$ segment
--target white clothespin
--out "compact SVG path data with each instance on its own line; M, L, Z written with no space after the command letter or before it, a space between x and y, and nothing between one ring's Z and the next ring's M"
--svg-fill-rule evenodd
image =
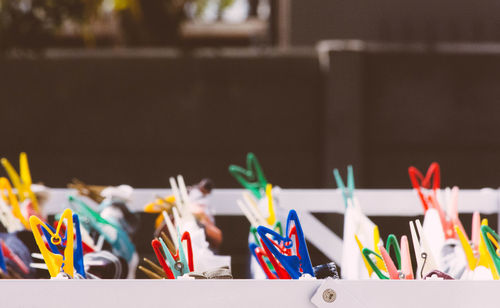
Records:
M433 255L425 236L420 220L417 219L414 224L414 222L410 220L410 228L414 250L416 256L417 264L417 271L415 277L418 279L422 279L423 276L432 271L438 269ZM419 236L417 238L417 231ZM415 225L416 223L416 231L415 229Z
M243 199L247 206L252 212L256 218L259 224L259 225L263 225L265 226L267 225L267 221L259 208L257 201L254 198L248 191L244 191L243 194Z
M166 211L163 211L162 213L167 227L171 237L172 237L172 241L174 244L176 249L180 248L176 246L178 245L178 244L176 239L178 238L177 231L169 217Z
M259 224L257 220L246 206L242 201L238 199L237 202L238 207L240 208L244 215L247 219L250 222L251 226L255 227L255 228L259 226Z
M0 198L0 222L2 223L9 233L18 231L23 230L23 226L21 222L14 216L12 212L11 207L6 204L3 199Z
M194 221L194 217L191 212L190 207L190 203L189 198L183 177L180 175L177 176L177 183L173 177L169 178L170 185L175 198L175 203L177 206L183 219Z

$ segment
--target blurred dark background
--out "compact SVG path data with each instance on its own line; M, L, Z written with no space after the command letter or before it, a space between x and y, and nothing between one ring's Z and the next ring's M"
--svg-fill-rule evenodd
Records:
M3 132L2 155L14 161L22 150L29 154L34 179L55 187L65 186L73 176L94 184L130 184L136 187L165 187L169 176L182 172L190 183L206 176L213 178L218 187L238 187L226 170L230 163L242 164L246 153L253 150L258 156L270 181L283 187L333 187L331 168L354 164L358 187L409 187L406 168L412 164L424 170L433 160L441 163L444 184L472 188L498 185L500 147L497 121L500 95L500 19L496 19L499 3L482 0L471 6L466 1L420 2L401 3L391 0L371 4L360 1L225 1L125 0L121 2L94 1L93 5L76 0L55 8L41 0L27 7L17 6L15 1L2 0L0 45L3 55L0 60L0 126Z

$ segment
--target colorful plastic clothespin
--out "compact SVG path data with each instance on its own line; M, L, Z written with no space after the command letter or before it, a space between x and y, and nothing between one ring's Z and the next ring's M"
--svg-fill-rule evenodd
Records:
M246 163L246 169L242 167L235 165L229 165L229 173L245 188L252 192L252 193L257 199L261 199L263 195L262 192L266 189L267 181L264 174L260 164L256 156L252 153L248 153Z
M337 186L337 188L341 190L346 209L349 203L348 200L352 200L354 196L354 192L355 188L354 179L353 169L352 165L348 165L347 170L347 189L345 186L339 171L336 167L333 171L333 173Z
M297 279L306 273L314 277L314 271L310 259L303 231L300 224L296 211L292 209L288 215L285 232L286 236L285 238L275 231L263 226L256 228L268 257L272 260L274 258L283 266L292 279ZM277 248L277 242L281 242L286 249L290 249L296 253L296 255L287 255ZM295 245L290 236L293 225L295 226L294 237L299 240ZM276 266L274 262L272 266Z
M182 237L178 237L178 249L176 254L172 255L164 241L160 238L160 242L167 261L167 264L171 270L175 278L181 276L194 270L193 257L191 242L189 232L185 231ZM183 245L180 243L185 240L187 243L188 255L188 259L186 259L186 255L184 251Z
M0 267L1 271L5 274L9 274L8 273L3 252L3 250L0 246Z
M393 280L398 280L400 279L398 270L390 256L386 249L385 249L381 243L379 245L379 249L381 253L382 258L389 274L389 278Z
M267 279L279 279L279 278L276 273L271 269L275 269L272 266L272 265L268 259L264 249L256 244L254 243L250 243L249 246L250 251L261 267L266 275Z
M38 202L36 196L31 189L32 181L27 157L26 153L22 152L19 159L20 169L20 176L14 168L6 158L2 158L0 161L7 173L14 186L17 190L19 196L19 200L22 202L28 197L31 201L33 203L33 207L37 213L40 213Z
M436 192L440 187L440 168L438 162L433 162L428 168L425 178L423 175L416 167L411 166L408 170L410 179L413 187L416 190L423 206L425 212L430 206L426 197L422 191L422 188L427 189L432 189L433 194L436 194Z
M73 220L75 237L74 244L74 254L73 258L74 270L84 278L86 278L83 255L83 248L81 232L79 219L77 213L72 213ZM50 240L47 243L52 252L61 254L58 245L53 244ZM41 228L44 235L46 239L50 239L51 235L46 228ZM61 246L66 247L67 236L62 236ZM56 233L56 229L55 229L49 225L45 225L52 231L52 234Z
M500 237L492 228L487 225L483 225L481 228L481 236L487 250L489 259L490 269L492 272L494 280L499 280L500 266L500 258L497 252L499 248L498 245L498 241L500 241Z
M74 254L74 229L72 212L70 209L66 209L62 214L55 232L53 232L51 228L35 216L30 216L30 224L34 237L50 273L51 277L55 277L62 271L72 277L74 274L74 266L73 262ZM50 237L46 238L46 242L58 246L62 246L64 250L63 254L55 253L51 251L47 247L43 238L45 232L41 232L41 230L46 231ZM60 234L60 230L63 225L65 225L66 233L65 237L67 242L63 246L63 240Z
M410 253L408 240L407 236L402 236L401 241L401 271L405 278L405 279L410 280L414 279L413 270Z
M266 187L266 194L268 201L268 206L269 216L267 219L267 223L270 225L274 225L276 222L276 217L274 203L272 193L272 186L271 184L267 184Z
M376 263L380 263L381 262L375 261L375 263L371 257L372 255L374 256L376 260L380 260L383 264L383 260L381 256L372 250L368 248L363 248L362 250L362 254L364 259L371 269L378 277L380 279L386 280L390 278L383 273L382 274L382 270L378 267Z
M0 193L2 200L0 200L0 203L2 203L2 211L3 216L7 219L11 229L19 229L17 222L12 219L12 216L16 218L25 228L29 230L29 223L22 213L21 210L18 198L13 192L12 187L8 179L4 177L0 177ZM4 202L8 202L10 205L9 209ZM7 196L5 195L5 191L7 192ZM13 233L15 231L8 231ZM10 228L7 225L6 228Z
M162 253L163 249L161 243L158 239L154 239L151 243L156 256L168 279L175 279L175 277L172 271L169 266L168 266Z
M401 270L401 252L399 244L397 239L395 235L394 234L390 234L387 239L386 248L386 250L390 255L392 247L394 249L394 253L396 257L396 259L398 266L397 265L398 270Z
M112 247L114 253L124 258L128 262L130 262L135 252L135 247L126 231L119 226L114 224L103 218L102 218L100 214L92 209L81 200L73 196L69 196L68 199L71 205L71 206L81 219L81 223L88 226L88 227L96 230Z
M478 258L476 258L473 248L471 246L469 241L466 236L463 232L459 227L460 226L455 226L455 230L458 236L460 242L464 251L467 261L468 266L471 271L474 271L476 267L478 262Z

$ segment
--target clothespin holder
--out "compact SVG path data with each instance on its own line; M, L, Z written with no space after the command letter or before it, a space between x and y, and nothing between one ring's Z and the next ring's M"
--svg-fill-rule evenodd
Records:
M63 272L73 278L74 272L74 266L73 262L74 254L74 229L72 212L70 209L66 209L61 216L57 227L55 231L35 216L30 216L30 225L37 244L47 266L51 277L55 277ZM55 253L46 247L46 242L56 246L56 248L60 246L64 248L64 252L62 255L59 253ZM60 230L63 225L65 225L66 231L64 238L66 239L65 244L63 242L63 238L60 234ZM48 233L49 237L45 237L45 231Z
M116 225L101 217L100 214L92 209L81 200L73 196L69 196L68 199L72 207L81 219L82 224L86 225L90 228L95 229L99 234L103 236L105 240L111 244L114 253L124 258L128 262L130 262L135 252L135 246L131 241L126 231L121 228L120 226Z
M252 152L247 154L246 169L242 167L235 165L229 165L229 173L245 188L252 192L252 193L257 199L261 199L265 190L267 183L266 179L260 164L257 158Z
M432 193L436 196L437 192L440 187L440 168L438 162L433 162L429 167L425 176L425 178L423 175L416 167L410 166L408 170L410 179L413 187L417 192L417 193L425 211L427 211L430 207L428 200L422 189L432 189Z
M307 248L304 235L296 211L292 209L289 213L285 230L286 237L282 236L275 231L263 226L259 226L257 229L262 245L271 261L274 259L280 263L290 276L293 279L298 279L304 274L309 274L314 277L314 273ZM290 250L297 255L287 255L277 248L277 242L283 243L284 247ZM292 226L295 226L295 241L292 240L291 235ZM273 262L273 266L277 267L277 262Z
M39 205L36 196L31 189L32 181L29 167L28 160L26 153L22 152L19 159L20 169L20 176L17 172L6 158L2 158L0 161L7 173L14 186L17 190L18 195L21 202L28 198L30 199L33 204L34 210L38 213L40 213Z
M343 198L345 205L346 209L348 206L348 200L353 200L355 187L354 178L353 168L352 165L348 165L347 170L347 187L345 186L339 171L336 167L333 171L333 173L337 186L337 188L341 190Z

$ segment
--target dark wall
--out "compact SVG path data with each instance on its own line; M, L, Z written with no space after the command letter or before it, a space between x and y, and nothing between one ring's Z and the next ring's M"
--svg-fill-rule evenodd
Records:
M324 178L330 177L329 168L354 162L359 184L365 187L406 187L410 185L407 172L408 166L413 165L425 171L431 162L436 161L441 164L443 185L458 185L465 188L498 187L500 183L500 133L498 121L500 114L500 49L496 46L464 46L436 45L430 49L419 46L393 46L369 44L357 51L340 48L330 52L329 88L327 94L328 117L325 143L330 145L325 154L326 160ZM334 147L340 143L342 150Z
M134 50L130 51L49 52L47 57L36 59L0 59L0 128L3 133L1 154L17 164L18 152L28 152L34 181L42 181L51 186L63 187L74 177L93 184L116 184L125 183L138 187L168 187L168 177L182 173L190 184L203 177L212 177L217 187L239 187L226 170L230 163L244 164L246 153L251 150L257 154L270 181L286 187L316 187L321 185L318 175L320 167L319 157L321 124L318 120L322 103L322 85L316 53L232 51L209 51L183 55L167 50Z
M313 45L321 39L355 39L393 41L470 41L477 42L500 41L500 20L497 15L500 10L500 2L493 0L480 0L472 2L467 0L412 0L408 1L388 0L369 1L359 0L332 0L328 1L316 0L307 1L291 1L291 39L292 45Z

